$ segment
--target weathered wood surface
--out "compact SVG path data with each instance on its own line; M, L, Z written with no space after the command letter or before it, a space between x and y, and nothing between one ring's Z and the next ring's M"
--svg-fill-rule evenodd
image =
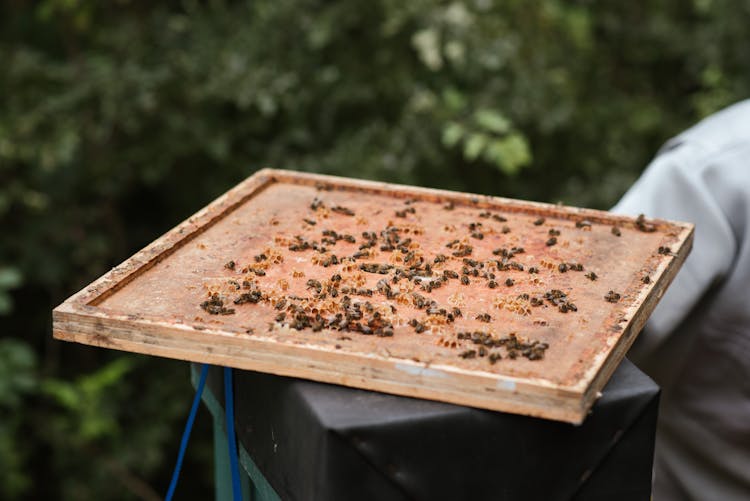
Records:
M580 423L685 259L692 244L693 226L687 224L648 219L656 231L640 231L634 219L599 211L324 176L266 169L251 177L56 308L53 313L55 338L115 349L273 373L558 420ZM327 285L335 272L343 274L344 285L374 290L373 297L350 295L353 302L369 302L393 323L393 336L386 337L329 329L294 329L289 321L277 321L276 303L284 296L311 297L307 281L313 279ZM438 254L445 254L446 262L433 264L435 277L447 269L462 274L463 257L454 257L446 244L456 239L473 248L468 258L487 264L468 286L453 278L429 293L409 279L397 282L392 300L376 291L377 280L393 276L359 271L361 263L384 263L404 268L405 253L372 247L370 256L327 268L319 264L321 256L353 256L363 242L362 232L379 232L387 227L398 228L402 239L413 238L409 248L431 265ZM458 339L457 333L483 331L498 339L514 332L520 339L548 344L542 359L510 358L508 351L490 347L485 357L463 358L458 355L480 347L469 339ZM336 241L324 254L314 250L290 251L297 235L318 242L324 229L354 236L357 242ZM451 322L413 306L412 290L448 309L459 308L462 315ZM565 313L546 299L542 306L532 306L523 294L536 299L553 289L562 290L578 310ZM494 249L525 248L510 259L524 269L496 269ZM246 280L265 297L256 304L232 304ZM215 292L235 313L215 316L200 306ZM343 293L326 301L300 301L310 309L342 301ZM560 272L559 263L581 263L585 270ZM416 318L427 327L421 334L406 322ZM622 296L612 304L603 298L611 289ZM480 275L489 271L495 273L496 288ZM337 205L352 210L353 217L330 209ZM559 231L556 244L547 246L551 230ZM502 353L502 359L490 364L489 353ZM324 203L316 211L309 206L317 197ZM475 318L484 312L491 316L489 324ZM270 259L256 263L254 257L266 253ZM471 223L483 238L471 237ZM263 276L251 271L260 266ZM597 273L593 281L584 274Z

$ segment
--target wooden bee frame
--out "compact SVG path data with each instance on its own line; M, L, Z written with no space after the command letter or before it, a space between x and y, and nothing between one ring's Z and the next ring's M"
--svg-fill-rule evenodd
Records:
M693 225L621 216L599 211L264 168L69 299L52 311L54 338L108 348L265 372L580 424L688 254L692 244ZM388 337L372 334L364 323L354 332L318 325L316 329L279 320L291 303L304 305L306 318L333 318L333 304L347 294L368 311L381 311L393 321ZM442 280L420 275L396 283L378 267L394 271L421 257ZM400 231L403 250L376 246L360 250L362 232ZM343 272L344 294L315 303L308 300L311 294L323 294L332 274ZM535 346L536 352L499 348L510 336ZM327 249L294 251L312 241L321 248L323 229L347 238L329 238ZM501 263L494 250L524 248ZM414 291L433 304L427 309L415 307ZM385 298L383 277L400 291ZM244 296L250 286L259 291L256 297ZM336 254L340 264L324 266ZM367 257L351 257L366 250Z

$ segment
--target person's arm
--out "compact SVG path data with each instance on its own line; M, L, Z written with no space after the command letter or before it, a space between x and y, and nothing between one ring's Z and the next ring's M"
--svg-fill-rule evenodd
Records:
M690 144L681 144L657 156L644 173L611 211L619 213L633 215L644 214L648 217L695 223L694 247L682 268L651 316L639 340L638 352L647 353L657 348L690 312L707 290L730 270L736 253L736 238L722 204L722 197L729 196L722 165L708 160L698 147Z

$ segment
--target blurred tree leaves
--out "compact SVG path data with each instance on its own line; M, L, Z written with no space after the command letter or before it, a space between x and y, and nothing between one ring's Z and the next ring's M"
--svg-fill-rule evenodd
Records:
M479 109L463 122L450 121L443 127L442 141L445 146L450 147L462 145L463 157L466 162L474 162L480 159L510 176L516 175L521 168L529 164L531 160L531 154L527 140L520 132L512 130L510 121L497 110L487 109Z
M84 375L72 381L56 379L49 379L42 382L40 390L43 395L47 395L69 415L69 419L60 419L56 421L64 427L55 432L68 436L69 440L84 442L106 438L119 432L116 416L116 409L107 408L106 404L111 405L116 402L109 401L105 398L106 394L122 383L123 379L133 367L134 358L125 357L116 359L95 372Z
M20 406L23 396L34 391L37 383L35 371L37 362L35 354L27 344L19 340L13 339L0 339L0 405L5 410L14 410Z
M634 180L663 141L703 117L747 95L750 87L750 4L728 0L639 0L628 2L593 2L589 0L342 1L292 0L150 2L126 0L105 5L91 0L45 0L0 4L0 325L0 370L6 379L0 383L0 498L127 499L144 493L133 478L159 479L168 472L164 448L177 439L190 393L184 364L112 355L101 350L64 346L49 341L49 309L259 167L290 168L602 208L609 206ZM209 482L198 473L188 478Z
M0 496L4 499L12 499L27 491L31 483L31 478L25 470L29 452L20 433L24 416L19 412L23 410L24 400L36 390L37 382L36 370L37 358L29 345L22 340L12 339L0 339Z
M8 314L12 309L12 299L9 291L20 286L22 282L22 275L18 269L10 267L0 267L0 315Z

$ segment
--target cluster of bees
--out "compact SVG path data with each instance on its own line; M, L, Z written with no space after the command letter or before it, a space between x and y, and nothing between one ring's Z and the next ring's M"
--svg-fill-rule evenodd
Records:
M473 248L468 239L484 240L487 228L481 221L468 224L468 238L453 240L445 245L446 251L428 259L422 254L419 244L412 239L420 232L414 230L407 236L403 226L390 222L380 231L362 231L359 237L324 228L317 240L298 235L288 240L286 247L292 253L313 252L312 264L326 268L336 265L342 265L341 273L333 273L328 280L308 279L305 284L308 295L301 297L263 292L254 280L230 281L237 293L232 302L236 305L265 302L270 304L278 311L274 319L276 323L297 330L310 329L315 332L323 329L384 337L393 337L395 327L408 325L419 335L433 326L451 324L464 315L458 307L447 307L425 296L453 280L463 287L480 280L490 289L515 286L515 279L508 277L499 278L499 272L525 272L532 275L540 272L536 266L526 267L515 258L526 251L521 246L495 248L491 258L482 260L472 258ZM549 347L548 343L526 340L512 333L503 338L481 331L455 333L456 339L478 345L460 352L459 356L465 359L486 357L492 365L503 358L515 359L523 356L529 360L541 360ZM517 296L532 307L545 306L545 301L562 313L577 312L578 308L562 290L553 289L535 297L524 293ZM313 216L302 220L311 230L319 223L313 218L318 210L349 217L357 215L353 210L339 205L327 207L324 201L316 197L309 207ZM235 313L235 308L226 306L226 297L214 292L199 306L209 314L226 315ZM345 272L381 275L374 289L365 287L366 279L354 285L340 275ZM255 266L247 266L242 271L264 276L269 264L268 256L260 254L254 257ZM583 272L585 267L581 263L562 262L556 265L556 272ZM398 317L396 305L407 306L423 315L423 319ZM357 245L357 250L349 255L338 256L332 251L340 242ZM504 216L483 210L478 217L501 223L508 222ZM416 208L407 200L407 208L395 211L395 217L404 218L417 213ZM559 230L552 228L547 233L546 247L558 244ZM642 231L655 231L655 226L639 216L635 226ZM372 262L379 252L399 257L388 262ZM608 302L619 302L621 295L611 290L604 298ZM493 320L487 312L474 317L478 322L489 323ZM592 225L588 220L576 222L576 228L587 229ZM592 270L584 276L593 281L599 278ZM224 265L233 272L237 264L232 260ZM544 224L546 219L540 217L532 222L537 226ZM455 204L450 201L443 209L454 210ZM512 230L504 224L499 232L508 233ZM613 226L612 233L619 238L620 230ZM449 264L458 264L458 270L445 268ZM659 248L661 254L672 253L668 248ZM373 296L382 296L385 301L374 301ZM555 266L542 262L548 268Z
M521 356L531 360L540 360L544 358L545 351L549 348L549 344L536 341L529 342L519 339L515 333L511 333L507 336L501 337L495 337L486 332L480 331L473 332L461 332L457 333L457 339L462 340L470 341L479 346L474 349L468 349L460 353L460 357L466 359L481 357L487 357L490 363L494 364L503 357L499 348L505 348L506 358L515 359Z

